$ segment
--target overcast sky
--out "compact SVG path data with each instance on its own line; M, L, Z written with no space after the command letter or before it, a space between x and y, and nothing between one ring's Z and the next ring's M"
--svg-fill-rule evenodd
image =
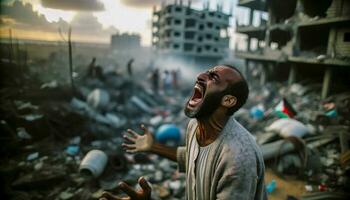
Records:
M11 28L15 37L19 38L45 40L60 40L58 32L59 28L64 32L70 24L73 30L73 39L77 41L84 41L109 43L110 39L110 35L118 31L121 32L136 33L141 35L142 45L149 46L151 42L151 23L152 9L154 5L160 6L162 0L1 0L0 31L1 37L7 37L9 28ZM237 0L210 0L211 8L215 9L217 3L223 4L224 11L229 12L232 3L234 5L233 12L233 17L240 16L241 20L247 13L245 9L236 9ZM207 0L192 0L192 7L200 9ZM230 33L231 37L234 37L234 32L231 28ZM233 25L235 19L231 18L231 24ZM169 3L174 2L174 0L169 1L163 1ZM184 4L188 2L183 0Z

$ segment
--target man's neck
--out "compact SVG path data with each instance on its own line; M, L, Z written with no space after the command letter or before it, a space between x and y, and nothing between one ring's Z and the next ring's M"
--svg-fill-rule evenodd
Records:
M229 116L222 114L213 113L209 118L201 119L197 119L198 123L198 130L196 134L197 141L200 146L206 146L210 144L216 140L220 134L229 118Z

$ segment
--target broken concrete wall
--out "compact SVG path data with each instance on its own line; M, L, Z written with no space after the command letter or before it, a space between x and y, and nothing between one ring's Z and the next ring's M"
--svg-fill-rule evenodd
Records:
M350 29L349 27L345 27L343 28L335 29L336 33L335 50L336 56L345 56L349 57L350 55Z
M350 14L350 2L347 0L333 0L332 3L328 9L326 13L327 15L327 17L334 17L345 16L349 16Z

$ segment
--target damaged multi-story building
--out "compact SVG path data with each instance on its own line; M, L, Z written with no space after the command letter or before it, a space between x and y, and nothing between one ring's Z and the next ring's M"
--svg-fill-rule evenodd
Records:
M316 80L323 84L320 88L322 99L335 92L349 90L350 82L350 1L346 0L239 0L238 4L239 8L245 8L249 17L248 23L237 22L236 31L239 35L245 37L246 43L244 47L236 48L235 56L245 60L245 69L247 75L252 74L248 72L254 68L260 69L260 79L263 84L269 78L284 80L291 84L297 81L306 80ZM260 16L267 16L265 19Z
M209 3L206 4L202 10L191 8L191 1L188 1L188 4L184 5L181 0L176 1L172 4L166 5L164 3L158 11L154 6L152 22L152 45L155 49L157 53L163 57L173 57L183 59L197 63L204 63L208 65L215 63L220 59L224 57L227 52L229 45L228 26L229 28L229 19L231 15L223 12L222 6L218 5L216 10L209 9Z

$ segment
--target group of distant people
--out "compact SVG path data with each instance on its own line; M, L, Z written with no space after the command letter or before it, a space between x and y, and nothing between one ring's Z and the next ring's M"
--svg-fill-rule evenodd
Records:
M150 77L151 85L154 92L157 93L161 90L165 93L169 93L170 92L178 89L179 79L179 75L180 71L178 69L176 70L164 70L161 74L160 71L158 68L156 68L152 70Z
M174 69L170 70L166 69L161 72L158 68L153 68L153 62L152 65L153 70L152 68L150 75L150 81L153 92L157 94L161 91L167 94L171 93L179 88L179 82L180 70L178 69ZM103 70L101 66L97 65L96 64L96 58L94 57L88 67L86 76L92 78L97 78L101 80L103 80ZM127 62L126 67L126 74L127 72L129 78L133 78L133 67L134 59L132 58Z

